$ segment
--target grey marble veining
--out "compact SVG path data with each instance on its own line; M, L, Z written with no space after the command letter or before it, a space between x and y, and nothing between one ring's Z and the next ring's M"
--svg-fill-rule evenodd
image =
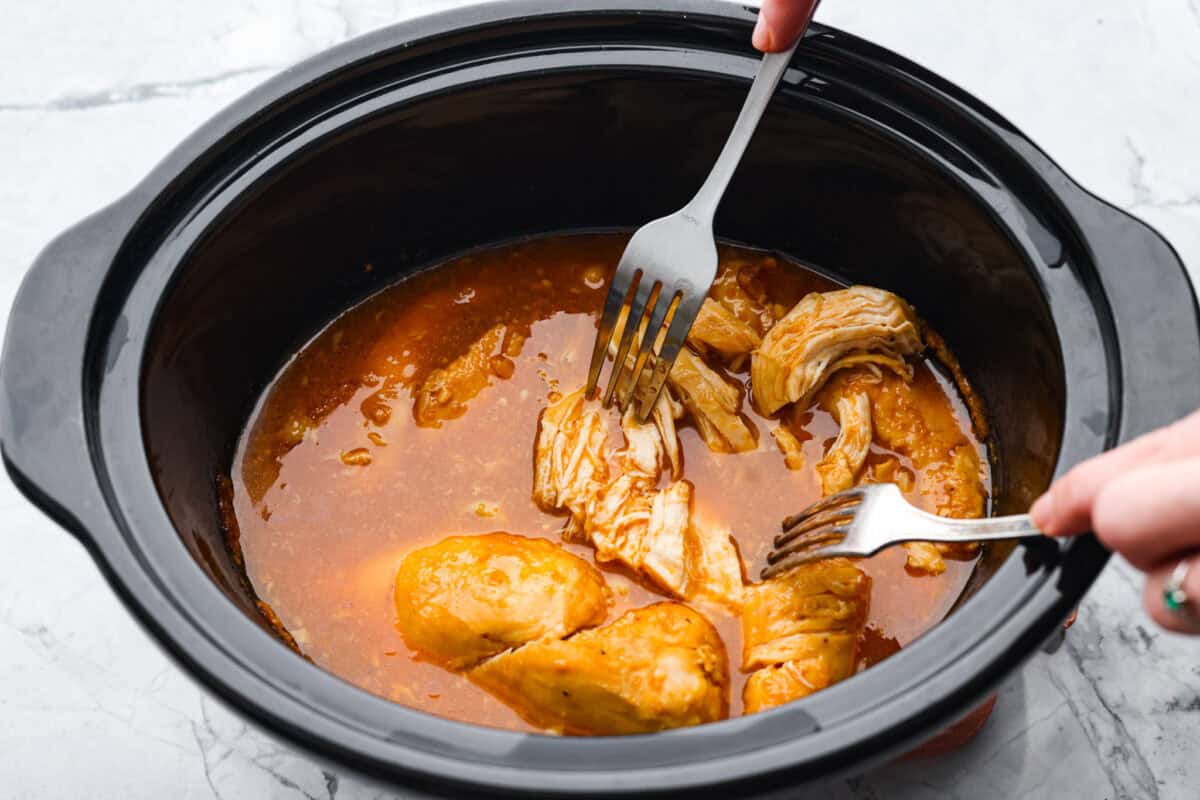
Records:
M153 0L66 0L54 4L8 0L0 37L0 322L33 256L53 235L126 191L192 129L251 86L315 51L400 18L457 5L459 0L211 0L205 3L164 3ZM18 798L369 798L393 796L350 778L338 777L251 728L197 690L128 617L81 547L0 481L0 796ZM1200 260L1200 8L1199 0L825 0L819 18L888 46L957 82L1013 120L1088 188L1159 227L1196 271ZM1156 798L1186 800L1200 796L1200 642L1157 631L1140 610L1141 577L1119 560L1111 565L1081 608L1079 620L1057 655L1038 655L1003 686L996 713L979 738L959 753L935 761L905 762L822 787L817 796L833 798Z

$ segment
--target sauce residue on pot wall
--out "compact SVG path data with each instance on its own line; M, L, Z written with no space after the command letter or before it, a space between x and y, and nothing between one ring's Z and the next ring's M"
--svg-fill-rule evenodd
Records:
M393 625L392 580L406 553L451 535L504 531L561 542L562 517L541 512L531 500L531 448L552 381L565 388L582 384L608 277L627 239L617 235L588 235L537 240L480 252L414 276L382 292L338 318L295 357L265 394L240 444L232 472L232 505L248 578L305 656L336 675L381 697L448 718L519 730L531 730L514 712L461 676L414 657ZM697 512L728 527L736 537L749 576L757 576L781 520L821 496L813 470L789 471L767 430L772 426L747 403L743 410L759 431L758 449L737 455L712 453L691 427L680 430L687 479L694 483ZM973 561L948 561L944 574L916 576L906 572L904 550L896 547L862 563L873 580L869 623L861 651L864 668L903 647L945 616L971 574ZM426 375L455 358L497 323L529 337L461 416L432 429L415 424L412 393ZM933 403L949 403L964 433L981 448L954 382L930 362L918 362L914 379L915 393ZM838 289L830 280L798 266L784 264L772 287L772 299L790 306L808 292ZM731 715L741 713L740 622L706 607L731 656ZM816 464L839 429L829 414L815 407L802 418L805 463ZM618 569L604 569L616 599L609 618L663 598ZM722 260L770 258L754 251L722 247ZM592 562L591 547L565 544L565 548Z

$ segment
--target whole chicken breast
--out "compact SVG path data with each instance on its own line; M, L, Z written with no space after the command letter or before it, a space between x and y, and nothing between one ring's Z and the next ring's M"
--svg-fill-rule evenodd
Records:
M562 637L603 622L610 606L610 592L601 574L593 566L549 541L499 533L450 537L434 545L414 551L405 558L396 574L394 593L397 626L409 647L431 660L454 670L468 667L505 650L547 637Z
M494 694L533 725L563 733L597 735L644 733L720 720L727 716L729 680L725 648L715 628L705 617L681 604L665 602L629 611L611 624L579 633L565 640L542 640L488 660L468 673L471 680Z

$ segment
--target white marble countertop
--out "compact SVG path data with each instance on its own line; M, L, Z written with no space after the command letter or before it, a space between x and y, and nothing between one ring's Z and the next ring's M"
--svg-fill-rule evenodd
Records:
M124 193L194 127L249 88L291 63L347 37L460 0L212 0L202 3L164 3L157 0L62 0L37 3L8 0L0 35L0 321L33 257L55 234ZM80 546L24 500L6 478L0 482L0 796L16 798L363 798L389 795L348 777L337 777L249 727L202 694L132 621ZM818 18L901 52L958 83L1005 114L1091 190L1157 226L1200 274L1200 0L826 0ZM1087 598L1061 652L1036 656L1003 687L996 714L978 739L960 753L931 762L910 762L828 785L820 796L834 798L1196 798L1200 788L1200 642L1162 633L1140 611L1141 577L1124 563L1115 562Z

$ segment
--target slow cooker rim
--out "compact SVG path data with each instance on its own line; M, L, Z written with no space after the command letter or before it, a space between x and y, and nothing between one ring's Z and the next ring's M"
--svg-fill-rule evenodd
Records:
M165 161L135 192L131 199L126 200L122 209L126 218L142 216L135 208L144 205L148 208L162 192L167 190L174 175L178 173L178 164L191 164L195 154L189 156L188 149L196 151L196 145L206 139L211 138L210 144L216 144L225 132L225 123L237 120L241 115L236 111L249 112L257 111L262 97L269 94L275 94L277 98L282 97L289 91L296 90L305 83L306 77L321 77L326 71L322 63L328 65L340 59L334 58L334 53L348 55L352 52L358 52L365 42L356 41L340 47L330 54L314 59L313 63L302 65L305 69L298 68L268 84L237 103L217 119L203 127L189 142ZM174 656L188 662L195 672L203 675L209 671L203 666L191 662L182 637L172 636L170 632L164 631L154 618L153 610L148 603L144 608L145 597L135 597L131 591L132 585L125 582L124 578L128 578L130 569L137 571L139 567L130 563L120 564L110 563L110 560L129 561L123 554L105 553L96 553L97 560L105 570L110 582L118 587L127 603L143 621L156 631L164 644L171 642L176 645ZM666 6L668 14L684 10L695 13L698 6L702 15L721 19L730 23L741 23L746 30L754 17L743 9L737 16L728 5L698 1L696 2L674 2L647 4L632 2L613 3L601 2L580 3L581 7L569 12L556 11L549 16L585 16L590 12L597 10L606 12L615 11L658 13ZM461 23L474 19L475 9L464 9L419 21L427 25L433 20L446 27L446 31L454 30ZM379 44L383 38L394 39L399 32L416 29L416 22L393 28L367 38ZM5 458L11 470L20 474L21 468L15 461L9 460L9 437L5 436ZM499 4L493 8L505 9L537 7L546 10L540 4L521 3L509 5ZM88 523L78 515L73 514L74 519L65 521L72 527L88 527ZM496 24L512 22L511 14L503 14L491 21ZM28 491L34 488L36 482L22 480L22 487ZM537 785L532 788L545 788L544 773L540 773ZM211 688L221 690L218 679L212 678L209 682ZM568 779L577 784L581 776L570 772ZM302 732L282 730L285 735L290 734L289 738L295 738ZM287 727L284 721L276 720L274 727L278 729ZM605 776L604 781L611 784L612 776ZM49 499L43 496L38 501L44 504ZM96 466L106 470L108 465L101 463ZM159 598L158 606L170 599ZM289 658L295 658L275 644ZM108 527L99 522L95 522L96 527ZM110 495L107 499L114 502L118 499ZM776 714L781 715L788 709L781 709ZM344 63L354 62L355 58L349 58ZM364 60L372 56L359 54ZM91 434L98 436L98 431L92 429ZM62 508L57 518L63 519ZM249 705L243 697L241 705ZM120 559L113 559L113 555L120 555ZM669 735L659 734L660 739ZM325 741L324 746L329 747L330 743ZM573 785L567 790L579 788ZM474 731L479 730L472 726L468 726ZM640 786L645 789L644 781ZM331 749L337 749L335 743ZM349 757L353 754L342 754ZM765 720L770 715L764 715Z

